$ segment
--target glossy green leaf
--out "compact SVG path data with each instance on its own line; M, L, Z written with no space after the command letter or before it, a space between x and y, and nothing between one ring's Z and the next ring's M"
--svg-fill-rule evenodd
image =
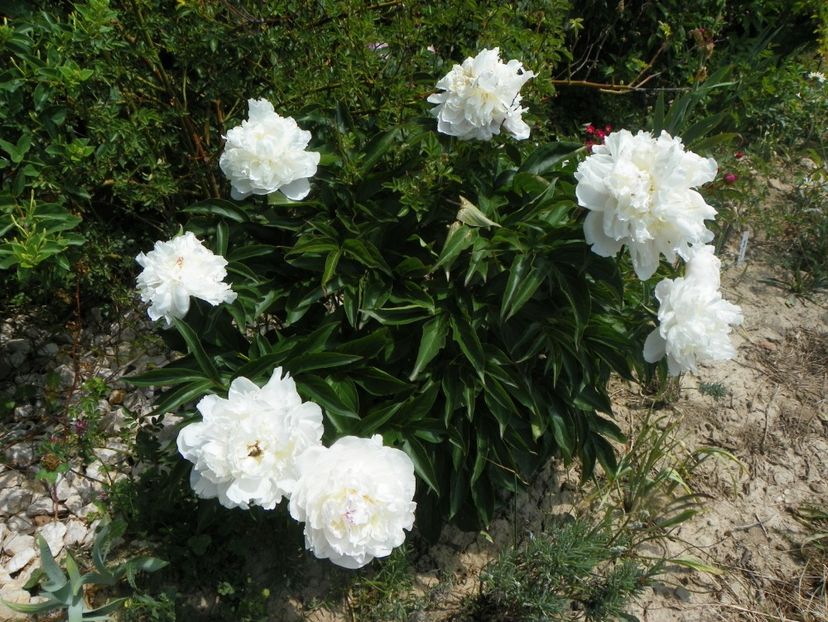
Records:
M414 367L409 377L410 380L414 381L425 368L444 347L449 325L446 314L441 314L424 323L418 351Z
M219 374L213 362L206 352L197 333L184 321L177 318L173 318L173 324L186 343L189 350L202 371L205 377L218 384L219 382Z

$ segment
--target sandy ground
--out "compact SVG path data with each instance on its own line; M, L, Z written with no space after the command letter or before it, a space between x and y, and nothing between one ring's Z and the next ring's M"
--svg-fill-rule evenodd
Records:
M703 511L678 527L667 544L669 555L691 557L717 568L719 575L671 567L653 588L648 588L631 612L643 622L776 621L828 622L825 592L817 595L815 588L828 577L828 567L815 567L801 555L800 547L809 532L794 513L808 504L828 508L828 297L824 292L803 299L768 281L780 272L766 263L749 260L738 267L726 259L722 277L724 298L741 305L746 320L733 337L739 353L733 361L702 368L698 373L681 377L680 390L673 400L659 407L659 415L677 424L676 436L688 453L707 446L724 449L739 461L721 458L706 461L689 483L694 492L702 496ZM517 501L516 510L504 512L486 534L464 534L450 529L417 563L418 568L435 568L419 575L420 588L426 592L437 583L437 576L448 576L450 586L416 620L451 620L465 597L478 591L478 572L502 548L531 532L539 533L551 516L572 511L578 471L552 464ZM652 404L635 387L618 384L614 391L615 416L631 435ZM317 611L304 614L316 622L351 618L346 603L337 611ZM700 383L719 384L725 393L715 398L699 390Z

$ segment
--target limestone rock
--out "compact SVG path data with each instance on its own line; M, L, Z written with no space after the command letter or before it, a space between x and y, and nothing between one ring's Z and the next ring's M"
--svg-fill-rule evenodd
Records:
M67 526L61 522L56 521L47 524L41 527L38 532L48 544L53 556L57 556L64 547L64 537L67 531Z

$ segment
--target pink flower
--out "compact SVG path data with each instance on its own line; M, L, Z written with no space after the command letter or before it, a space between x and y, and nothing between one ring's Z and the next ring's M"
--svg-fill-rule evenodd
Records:
M733 184L737 181L738 177L735 173L731 172L729 172L724 175L724 180L728 185L732 185Z
M736 151L734 155L734 157L738 160L742 159L745 155L746 154L742 151Z

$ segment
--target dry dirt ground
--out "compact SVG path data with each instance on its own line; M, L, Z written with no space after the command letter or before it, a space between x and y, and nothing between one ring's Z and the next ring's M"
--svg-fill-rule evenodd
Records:
M806 561L799 548L810 533L795 514L806 505L828 506L828 295L822 292L803 299L768 281L781 275L778 268L759 261L748 261L737 267L726 258L722 277L724 298L741 305L745 320L733 337L739 353L733 361L701 368L698 374L683 376L675 399L660 407L659 415L677 424L677 437L687 453L703 447L720 447L739 459L709 459L688 483L703 499L703 511L678 527L668 545L669 555L694 557L720 570L718 575L672 567L654 588L648 588L631 611L643 622L779 621L828 622L825 586L828 568ZM465 534L449 530L417 565L421 568L432 560L435 570L418 575L419 590L438 594L416 620L450 620L460 608L463 598L478 591L480 569L504 547L530 532L538 533L551 516L572 511L578 473L551 464L527 492L519 497L514 509L495 522L487 534ZM616 417L632 435L653 401L642 398L635 387L618 385L614 393ZM303 611L304 617L315 622L354 619L345 602L333 610ZM725 394L713 397L698 389L701 383L718 384ZM438 576L450 578L446 591L434 590Z

